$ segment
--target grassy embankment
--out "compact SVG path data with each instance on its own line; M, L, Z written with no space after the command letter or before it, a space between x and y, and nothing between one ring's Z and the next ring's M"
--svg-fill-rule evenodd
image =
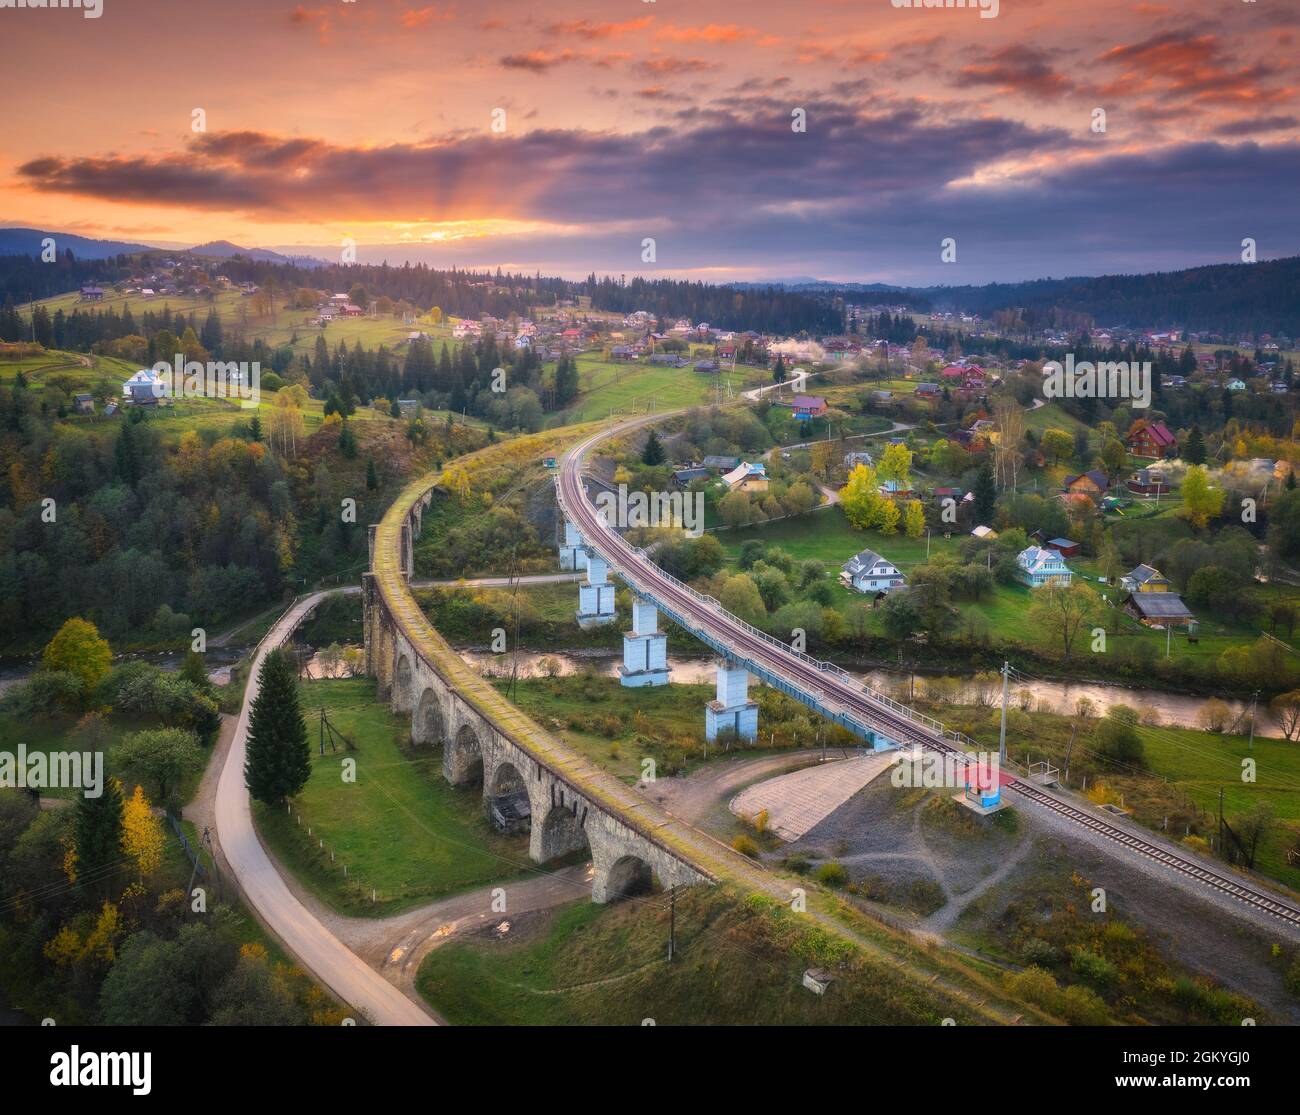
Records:
M294 815L256 803L253 813L260 832L279 861L330 908L355 915L386 916L441 896L520 876L528 867L526 839L499 836L484 817L478 793L457 791L441 777L441 756L431 748L410 749L408 717L394 715L377 699L371 678L301 682L300 695L312 748L312 774L305 788L294 798ZM355 744L357 750L319 751L319 713L323 706L331 723ZM343 780L343 761L356 760L355 782Z

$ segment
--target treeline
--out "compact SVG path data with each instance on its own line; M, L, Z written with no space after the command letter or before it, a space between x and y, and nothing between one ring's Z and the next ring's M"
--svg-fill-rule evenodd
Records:
M816 335L840 333L843 328L843 311L830 300L775 287L745 289L679 280L634 278L626 282L607 277L598 279L593 272L580 288L580 292L590 296L595 309L624 313L645 310L662 319L688 318L694 323L706 321L715 326L733 330L790 335L804 332Z
M99 260L77 260L70 249L64 249L53 262L44 262L40 258L26 255L0 255L0 288L23 302L51 297L97 283L112 282L130 272L130 257L122 256ZM5 340L18 339L4 336Z
M1089 316L1100 323L1155 328L1185 327L1231 336L1279 333L1292 337L1300 335L1300 257L1247 264L1221 264L1163 273L1036 280L1010 284L997 283L984 286L941 286L920 289L938 306L948 305L991 318L996 311L1015 307L1027 311L1068 311Z

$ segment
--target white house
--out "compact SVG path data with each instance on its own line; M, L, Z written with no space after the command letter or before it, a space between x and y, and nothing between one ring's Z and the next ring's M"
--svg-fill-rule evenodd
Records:
M154 405L167 394L166 386L158 374L151 369L140 369L123 383L122 395L125 402L132 405Z
M1019 554L1017 559L1020 570L1020 579L1032 588L1052 583L1070 586L1073 574L1059 552L1035 546L1030 546Z
M841 578L848 586L859 592L866 593L888 592L905 584L905 578L893 564L872 550L867 549L853 556L842 567Z

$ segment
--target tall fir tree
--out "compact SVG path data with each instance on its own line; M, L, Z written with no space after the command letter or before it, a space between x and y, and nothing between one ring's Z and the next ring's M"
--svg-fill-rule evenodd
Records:
M115 873L114 868L122 860L123 800L120 781L115 778L107 778L98 798L83 796L77 799L74 827L77 878L98 891L106 891L108 882Z
M976 516L980 524L991 524L996 505L996 485L991 467L986 460L977 474L974 486L974 499Z
M250 713L246 757L244 769L246 787L255 799L269 805L278 805L302 789L310 775L311 765L306 726L299 705L295 664L289 654L281 649L267 654L259 673L259 688Z
M1203 464L1206 458L1206 454L1203 436L1198 426L1194 425L1188 435L1183 448L1182 455L1190 464L1196 465Z
M666 454L655 430L651 429L642 453L642 462L649 466L655 466L663 463Z

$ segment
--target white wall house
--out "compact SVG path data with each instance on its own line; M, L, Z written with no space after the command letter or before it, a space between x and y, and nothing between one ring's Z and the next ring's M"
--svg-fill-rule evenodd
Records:
M854 556L842 566L841 579L856 591L865 593L888 592L905 584L905 578L894 564L868 548Z
M1020 570L1020 579L1032 588L1051 583L1058 583L1066 587L1071 583L1073 574L1058 552L1031 545L1019 554L1017 559Z

